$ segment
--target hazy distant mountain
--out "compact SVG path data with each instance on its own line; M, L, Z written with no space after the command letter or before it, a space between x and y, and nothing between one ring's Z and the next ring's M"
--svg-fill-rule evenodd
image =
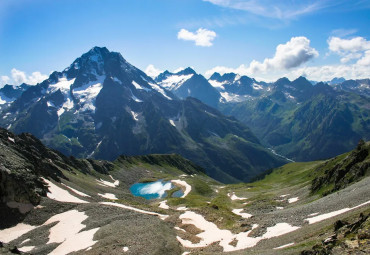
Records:
M274 155L260 145L258 140L248 128L233 118L226 117L216 110L193 98L180 100L170 91L160 86L143 72L130 64L118 53L109 51L105 48L96 47L76 59L65 71L52 73L48 79L39 84L28 89L0 115L0 125L17 133L29 132L41 139L45 144L66 154L81 157L91 157L99 159L114 159L120 155L139 155L153 153L178 153L200 165L206 169L207 173L219 180L229 182L240 180L247 181L262 171L283 164L284 160ZM193 76L181 86L196 88L202 91L202 86L208 82L188 68L177 74L181 76ZM190 81L201 81L197 86ZM183 89L173 90L181 94ZM4 117L10 114L12 118Z
M282 78L273 83L270 92L263 97L259 97L236 104L224 104L219 106L222 112L234 116L249 126L256 135L265 145L273 148L279 153L295 160L313 160L331 157L352 149L360 139L370 140L370 117L369 98L340 90L336 90L324 83L320 82L313 86L306 78L300 77L294 81L290 81L286 78Z
M370 79L359 79L357 80L346 80L342 82L335 85L334 86L335 89L337 90L341 90L349 92L352 92L361 95L368 96L369 98L370 94Z

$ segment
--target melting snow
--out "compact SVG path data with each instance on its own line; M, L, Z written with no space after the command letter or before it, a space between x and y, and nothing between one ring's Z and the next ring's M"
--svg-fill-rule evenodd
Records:
M20 248L17 249L20 250L22 252L28 252L32 251L35 247L36 246L24 246Z
M209 82L211 85L219 90L223 90L225 89L224 86L226 82L219 82L215 80L209 80Z
M104 198L110 199L113 200L118 200L118 199L115 194L109 193L102 194L98 193L98 195Z
M339 210L324 214L309 218L306 218L305 221L308 221L310 225L311 224L327 219L341 214L346 212L360 207L364 205L366 205L370 203L370 201L365 202L357 206L350 208L346 208Z
M47 102L47 106L50 107L54 107L55 109L55 106L52 102L48 101Z
M73 93L75 97L79 99L79 101L82 106L81 110L83 111L90 110L94 112L95 110L95 101L96 97L99 93L103 86L104 85L102 85L105 79L105 78L104 74L103 76L99 76L96 81L92 81L77 88L73 89Z
M173 75L169 76L164 80L160 83L162 87L167 88L165 89L173 90L177 89L182 86L185 82L193 76L193 74L188 74L190 75Z
M262 86L256 83L253 83L252 85L253 89L257 90L261 90L264 88Z
M169 119L170 124L175 127L176 127L176 125L174 121L175 120Z
M136 89L148 91L150 91L150 89L146 88L143 87L136 82L134 81L132 81L132 83Z
M232 194L228 193L228 197L229 196L231 200L244 200L248 198L240 197L236 196L234 191Z
M166 98L170 100L172 100L172 98L168 96L167 95L165 92L165 90L161 88L161 87L156 84L152 83L149 83L150 86L152 86L152 88L156 90L156 91L160 93Z
M75 193L81 196L86 197L90 197L90 196L84 193L70 187L62 183L62 185L73 191Z
M234 209L231 211L235 214L240 216L244 218L248 218L252 217L252 215L248 213L243 213L241 212L245 209Z
M220 242L219 245L223 248L224 252L234 251L243 249L255 246L261 240L273 237L282 235L293 231L299 228L290 225L286 223L279 223L272 227L268 227L266 232L263 236L259 237L250 237L248 236L252 230L235 234L228 230L224 230L220 229L213 223L205 220L203 216L198 214L191 211L188 211L178 217L182 220L182 224L191 224L204 231L196 235L198 237L201 239L199 243L193 243L187 240L182 239L181 237L177 236L178 241L185 247L192 248L201 247L205 247L215 242ZM236 247L229 244L234 240L238 240ZM252 229L256 227L255 224Z
M60 91L64 94L69 93L71 85L74 83L75 79L75 78L69 80L65 77L61 77L63 78L59 78L57 83L53 84L50 84L47 90L47 93L53 93L60 89Z
M183 196L181 196L181 198L185 198L190 192L192 188L191 187L187 182L180 180L171 180L171 182L179 185L185 188L185 190Z
M161 201L159 204L159 207L165 209L169 209L169 206L167 204L167 200L163 200L165 201Z
M278 247L272 248L275 249L280 249L288 247L294 245L294 241L293 243L289 243Z
M99 185L103 186L114 187L112 188L119 186L119 181L117 180L112 183L113 182L106 181L101 179L99 180L95 180L97 181Z
M44 178L41 179L46 182L49 186L49 192L47 193L47 197L54 200L62 202L79 203L87 203L89 202L80 199L70 194L70 193L63 189L59 187L50 181Z
M298 201L299 199L299 197L296 197L288 199L288 203L293 203Z
M137 121L139 120L138 117L139 114L134 112L135 111L131 111L131 113L133 117L134 120Z
M27 225L27 224L20 223L15 226L10 228L0 230L0 240L3 242L8 243L27 233L32 230L36 228L36 226Z
M100 202L100 204L111 206L119 207L122 208L135 211L141 213L145 214L158 216L160 219L165 220L168 216L169 215L165 215L154 212L147 211L140 209L125 205L111 202Z
M42 225L47 225L52 223L59 222L50 229L49 240L46 244L55 243L61 243L58 247L51 252L51 254L66 254L88 248L96 243L98 241L93 241L94 234L100 229L96 228L80 232L87 226L81 223L86 220L88 217L84 212L80 212L76 210L71 210L69 211L55 215L48 220Z

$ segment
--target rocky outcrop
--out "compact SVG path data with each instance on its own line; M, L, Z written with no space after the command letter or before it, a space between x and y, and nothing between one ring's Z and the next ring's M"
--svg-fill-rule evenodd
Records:
M369 254L370 252L369 241L370 243L370 221L369 214L365 215L361 213L358 219L351 223L339 220L335 222L334 226L334 234L328 237L319 244L313 246L311 250L305 250L301 252L301 255L315 255L338 254Z
M324 188L327 189L321 194L327 195L333 192L337 191L346 187L352 183L357 181L368 174L370 169L370 142L365 143L362 139L358 145L356 149L352 151L342 159L340 156L330 160L319 166L316 170L316 172L322 173L312 181L311 190L312 193L316 193Z
M56 151L46 147L36 138L33 135L25 133L17 136L7 130L0 128L0 203L2 203L17 207L21 206L36 205L39 203L42 196L46 196L47 191L47 187L40 177L48 177L58 181L60 177L67 178L63 175L62 170L70 171L76 169L86 173L92 170L92 169L102 173L106 173L113 168L113 164L107 161L82 160L71 157L67 157Z

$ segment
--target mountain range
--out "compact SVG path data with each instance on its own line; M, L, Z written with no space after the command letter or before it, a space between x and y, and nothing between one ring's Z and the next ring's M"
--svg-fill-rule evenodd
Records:
M81 157L112 160L121 155L141 155L153 153L177 153L193 161L206 169L207 174L218 180L225 182L247 181L266 170L284 164L287 160L272 153L261 145L259 141L249 129L234 118L225 116L215 109L194 98L180 99L186 97L186 89L165 89L143 72L127 62L120 54L101 47L95 47L77 59L67 68L61 72L53 72L48 79L28 89L0 113L0 125L16 133L29 132L42 140L45 144L66 154ZM202 88L203 84L208 84L207 80L190 69L186 69L176 75L190 77L182 86L194 86L194 91L203 92ZM210 85L212 93L219 93Z
M165 76L165 82L159 83L164 87L175 88L180 91L186 79L186 88L192 92L192 96L210 105L214 105L218 99L217 108L224 114L235 117L249 127L261 142L265 146L270 148L277 153L294 160L305 161L329 158L354 148L361 137L366 140L370 140L370 111L369 96L370 88L368 79L358 80L345 80L341 78L334 79L328 83L318 82L314 85L304 77L300 77L292 81L286 78L281 78L272 83L260 82L247 76L243 76L233 73L226 73L222 75L218 73L214 73L203 86L207 91L192 90L197 86L189 77L176 80L180 75L167 72L158 75L157 80L162 81ZM209 92L212 85L219 93ZM172 85L168 86L169 81L177 81ZM203 100L205 97L213 102Z

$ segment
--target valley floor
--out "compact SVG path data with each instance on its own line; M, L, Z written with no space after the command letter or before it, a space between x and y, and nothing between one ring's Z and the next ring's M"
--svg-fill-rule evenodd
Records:
M10 220L2 223L0 234L0 241L17 246L20 251L36 254L65 254L69 253L84 254L218 254L226 252L233 254L276 254L297 254L312 247L333 234L333 225L338 219L355 218L361 213L370 214L370 176L344 189L321 198L309 194L309 180L302 177L308 170L320 163L315 162L303 166L293 162L290 166L305 170L295 172L294 178L283 178L270 181L268 177L256 183L221 186L207 177L199 175L177 175L141 169L140 174L128 181L127 171L114 171L111 176L100 175L102 179L78 173L65 173L68 180L62 179L63 185L47 180L49 187L48 198L43 198L40 204L24 216L16 209L5 209ZM132 196L128 190L131 184L144 178L158 178L160 177L177 179L178 187L188 191L184 197L158 200L147 200ZM10 223L15 221L15 217L24 218L18 225Z

